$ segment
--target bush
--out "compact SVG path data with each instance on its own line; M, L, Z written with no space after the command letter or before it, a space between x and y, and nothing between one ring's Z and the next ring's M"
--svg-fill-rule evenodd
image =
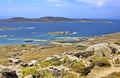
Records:
M54 74L52 72L44 70L41 70L40 73L41 78L54 78L52 74Z
M40 65L42 68L50 66L58 66L62 64L62 62L58 60L51 60L47 61L44 61L40 63Z
M104 67L105 65L105 67L110 66L111 66L111 65L108 58L106 57L97 57L93 59L93 65L96 66Z
M63 58L63 64L69 64L71 61L67 56Z
M26 45L24 44L22 44L21 47L26 47Z
M74 74L70 73L66 74L63 78L78 78L78 76Z
M70 67L71 67L72 70L82 75L86 75L87 74L86 71L87 68L86 67L83 63L84 62L76 62L76 61L72 63Z
M32 75L34 77L32 78L36 78L37 75L39 75L39 73L36 69L32 68L24 68L22 71L22 76L24 77L28 75Z

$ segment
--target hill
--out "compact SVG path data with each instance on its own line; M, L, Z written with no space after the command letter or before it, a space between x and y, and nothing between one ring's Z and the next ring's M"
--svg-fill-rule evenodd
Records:
M49 17L51 16L47 17L35 18L30 18L20 17L16 17L8 19L0 20L0 22L89 22L102 23L112 23L112 21L99 19L76 19L61 17Z

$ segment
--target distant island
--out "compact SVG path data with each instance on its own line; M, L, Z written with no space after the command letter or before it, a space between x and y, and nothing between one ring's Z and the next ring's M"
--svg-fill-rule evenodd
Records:
M35 18L30 18L20 17L16 17L8 19L0 20L0 22L87 22L90 23L88 22L101 23L111 23L113 22L109 20L95 19L76 19L61 17L49 17L51 16L47 17Z

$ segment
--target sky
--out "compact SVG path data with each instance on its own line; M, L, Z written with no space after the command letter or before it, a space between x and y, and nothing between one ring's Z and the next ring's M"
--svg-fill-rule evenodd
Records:
M63 17L76 18L110 18L119 19L120 17L120 0L0 0L0 17L24 17L35 18L47 16Z

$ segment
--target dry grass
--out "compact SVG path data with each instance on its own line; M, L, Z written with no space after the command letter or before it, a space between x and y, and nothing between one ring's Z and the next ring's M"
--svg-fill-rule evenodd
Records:
M101 77L104 78L120 78L120 72L114 72L109 75L105 77Z
M65 46L59 47L61 46L58 47L46 49L44 49L33 51L31 51L26 53L20 57L22 60L28 61L41 59L45 59L45 58L53 55L60 54L64 52L69 52L67 51L75 52L80 50L77 50L76 46Z
M59 46L51 48L45 49L38 49L40 50L34 49L31 47L34 45L13 45L9 46L0 46L0 64L3 64L4 61L6 62L7 59L10 58L13 53L20 52L25 49L29 50L26 52L21 56L16 56L22 59L24 61L29 61L34 60L43 59L49 56L55 55L56 54L60 54L66 51L66 52L70 51L71 52L77 52L82 50L77 48L80 48L80 45L79 47L75 45L69 46ZM4 60L2 60L3 58Z

